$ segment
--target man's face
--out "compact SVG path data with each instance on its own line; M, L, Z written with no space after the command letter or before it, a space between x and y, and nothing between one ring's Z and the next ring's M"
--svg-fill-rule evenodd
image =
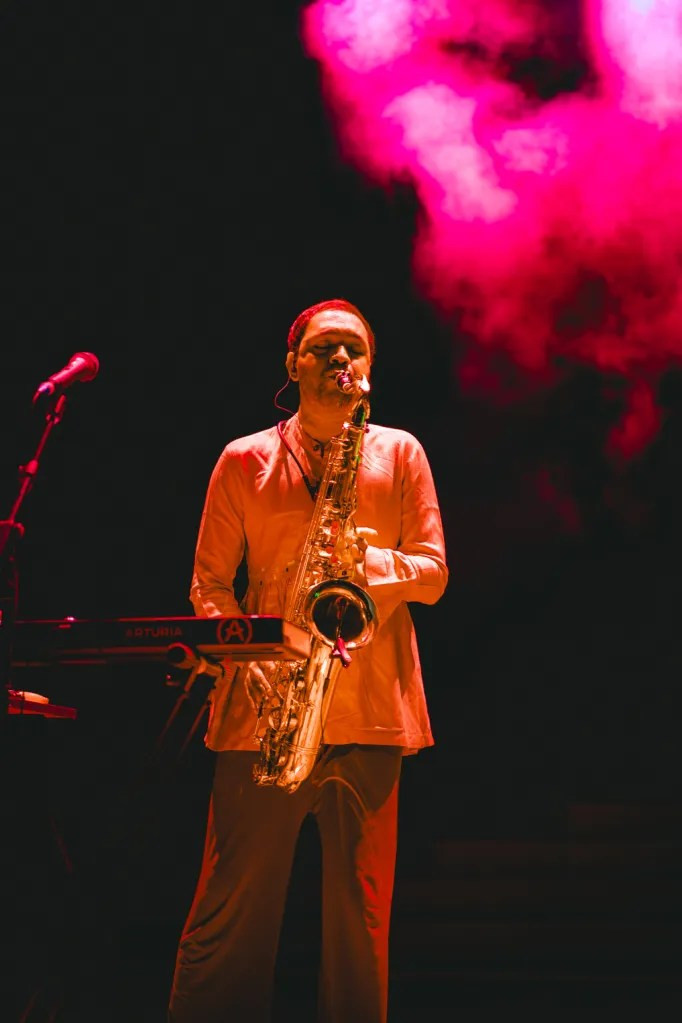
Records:
M302 402L311 401L326 405L345 405L353 400L353 395L346 395L338 388L336 380L340 372L348 369L355 378L370 376L371 354L367 332L363 324L353 313L339 309L328 309L315 314L308 324L296 355L292 351L287 358L287 368L292 378L298 381L300 394Z

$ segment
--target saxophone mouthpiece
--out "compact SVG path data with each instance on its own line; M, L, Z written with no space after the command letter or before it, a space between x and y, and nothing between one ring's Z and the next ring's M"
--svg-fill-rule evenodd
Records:
M346 370L338 373L336 380L336 385L343 393L348 394L353 393L355 389L355 381L350 371Z
M358 377L354 377L349 369L339 372L336 378L337 387L345 394L351 394L355 393L365 395L370 391L369 383L365 375Z

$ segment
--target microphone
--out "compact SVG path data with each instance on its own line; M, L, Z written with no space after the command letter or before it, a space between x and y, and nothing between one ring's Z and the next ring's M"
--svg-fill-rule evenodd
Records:
M33 398L34 404L44 397L53 395L66 389L77 381L90 381L96 376L99 370L99 360L94 354L87 352L80 352L73 355L67 365L62 369L49 377L47 381L40 384Z

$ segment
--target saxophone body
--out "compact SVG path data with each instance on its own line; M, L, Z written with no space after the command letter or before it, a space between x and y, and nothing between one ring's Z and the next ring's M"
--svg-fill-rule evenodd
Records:
M319 753L324 722L339 673L351 662L351 650L365 645L372 638L376 623L376 611L373 601L364 589L352 581L353 568L339 555L356 540L353 516L356 506L356 482L369 409L367 380L359 381L359 394L341 432L332 439L310 524L285 615L287 619L311 633L311 653L305 661L278 662L271 684L271 695L260 709L256 731L261 751L253 772L254 781L260 785L276 785L292 794L311 772ZM266 727L262 731L259 724L264 717Z

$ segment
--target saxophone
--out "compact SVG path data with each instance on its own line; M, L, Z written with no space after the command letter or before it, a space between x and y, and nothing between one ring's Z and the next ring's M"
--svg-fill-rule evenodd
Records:
M309 632L312 638L309 658L301 661L278 661L271 685L271 694L259 709L256 733L260 746L259 758L253 769L253 778L257 785L276 785L292 794L311 772L319 753L323 726L339 672L351 662L350 650L363 646L372 639L376 625L376 609L370 595L352 580L353 569L338 554L357 539L353 519L356 503L356 478L361 459L361 449L369 413L369 385L365 377L356 382L347 371L337 377L337 386L346 393L355 393L356 401L339 434L332 438L310 525L284 617ZM264 716L267 721L262 733L260 723Z

